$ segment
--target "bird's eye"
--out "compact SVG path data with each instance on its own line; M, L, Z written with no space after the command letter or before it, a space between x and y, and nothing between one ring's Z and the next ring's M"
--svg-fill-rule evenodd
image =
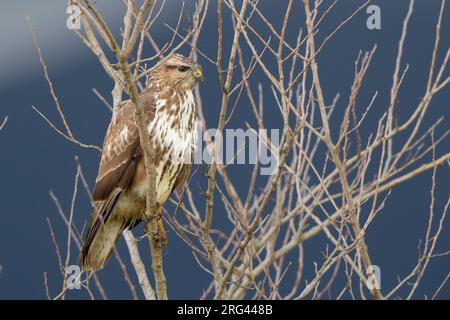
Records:
M189 68L190 67L184 66L179 66L178 69L178 71L182 72L186 72Z

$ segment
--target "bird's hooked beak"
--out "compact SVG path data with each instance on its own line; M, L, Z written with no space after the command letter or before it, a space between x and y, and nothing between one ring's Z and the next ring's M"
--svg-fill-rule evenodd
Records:
M198 64L193 72L193 76L197 81L204 82L204 79L205 81L203 74L202 69L203 68L199 65Z

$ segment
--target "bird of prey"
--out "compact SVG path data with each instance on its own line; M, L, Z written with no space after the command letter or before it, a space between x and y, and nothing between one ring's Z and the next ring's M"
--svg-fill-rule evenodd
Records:
M89 227L84 245L79 256L84 270L95 271L102 268L112 252L116 242L123 230L134 228L144 217L146 206L145 194L147 185L142 148L140 144L135 107L132 100L124 101L122 106L112 118L104 140L98 174L93 193L93 203ZM155 155L156 185L156 200L158 219L158 235L160 243L165 246L167 240L161 217L162 206L174 189L187 182L197 142L196 113L196 105L193 89L198 81L203 81L202 68L187 57L175 53L152 71L145 89L139 95L146 115L149 135Z

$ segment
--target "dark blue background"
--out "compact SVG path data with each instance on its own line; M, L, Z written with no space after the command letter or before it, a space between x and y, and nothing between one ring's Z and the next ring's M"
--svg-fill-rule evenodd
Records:
M58 95L73 132L82 142L100 145L111 115L90 89L95 88L109 98L111 82L93 56L65 26L65 1L22 1L4 3L0 15L0 98L0 119L9 114L9 121L0 134L0 299L45 299L43 273L48 271L50 292L54 295L61 289L61 278L45 217L52 219L61 251L65 254L66 229L49 196L50 189L58 196L65 211L69 212L76 166L74 156L78 155L91 187L96 176L98 153L81 149L55 133L30 107L35 106L62 128L35 52L25 19L29 15L35 27ZM354 61L360 50L370 50L376 42L378 48L358 99L358 112L362 112L376 90L379 95L366 123L368 130L361 132L365 137L376 128L379 116L386 111L399 36L409 1L372 1L381 7L383 29L371 31L366 28L367 13L361 12L334 37L320 55L318 61L327 103L340 91L341 95L337 109L345 107L353 76ZM424 236L429 207L431 178L428 172L394 189L386 206L369 230L367 239L373 262L381 266L383 293L396 284L396 275L405 276L416 264L418 239ZM416 4L406 43L402 67L408 63L410 67L400 94L400 115L402 120L414 110L424 92L434 38L434 29L440 5L438 0L418 0ZM198 298L211 279L197 265L188 247L169 230L169 247L165 250L166 271L170 298ZM200 57L208 82L201 88L208 127L215 127L219 112L220 90L214 66ZM435 291L450 270L450 257L434 258L415 297L420 298ZM110 298L131 298L116 262L112 260L99 275ZM442 116L446 117L436 134L448 131L449 104L448 88L438 94L430 107L423 128L427 128ZM362 2L358 1L340 1L320 27L318 42L328 34ZM161 43L170 38L170 32L163 24L176 25L180 1L167 1L165 12L151 30ZM212 2L199 48L211 57L215 57L216 31L215 1ZM123 1L100 1L98 5L117 34L122 23ZM320 261L324 243L322 237L305 244L305 280L313 276L313 261ZM441 213L449 192L449 169L443 167L438 170L437 212ZM280 28L286 1L261 1L262 10L274 19L276 29ZM75 214L76 225L81 229L90 209L86 193L80 188ZM258 70L267 98L265 116L269 127L277 127L279 119L276 106L270 109L270 86ZM303 9L297 4L292 14L288 40L293 44L304 19ZM253 121L244 97L230 127L244 127L245 121ZM449 45L449 10L445 9L439 63ZM448 221L438 244L437 253L449 250ZM232 177L248 174L251 167L243 166L232 170ZM215 225L219 227L225 222L218 207L215 212ZM450 151L447 139L437 150L438 156ZM146 243L140 247L147 266L150 265ZM73 290L68 298L87 298L86 294ZM450 298L450 285L440 292L439 298ZM204 184L205 178L199 173L193 183ZM121 239L120 248L124 260L129 261ZM244 178L237 189L245 191L248 184ZM225 44L229 47L231 32L226 32ZM228 11L225 29L231 30ZM204 207L204 200L199 193L197 202ZM72 251L72 263L76 262L77 250ZM186 7L191 14L194 6L189 2ZM154 55L147 45L145 56ZM339 121L333 121L333 126L339 127ZM264 27L255 21L255 27Z

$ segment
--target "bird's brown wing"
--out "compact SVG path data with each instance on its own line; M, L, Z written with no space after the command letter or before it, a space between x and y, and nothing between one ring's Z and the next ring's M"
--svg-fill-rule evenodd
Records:
M113 118L108 128L104 141L97 178L93 193L93 203L91 216L88 231L83 249L82 256L87 252L100 226L106 222L113 209L116 202L120 195L129 188L139 160L142 155L142 149L140 143L134 104L128 100L121 108ZM141 97L147 117L147 121L152 121L154 110L154 101L150 96L145 95Z
M127 189L133 175L138 160L142 152L140 147L138 130L134 110L134 105L131 103L126 103L118 112L113 119L107 131L104 141L97 178L93 193L93 201L99 201L106 200L114 189L118 188L122 190Z
M183 164L179 172L174 184L172 191L181 189L184 185L185 186L189 179L189 177L191 170L192 165L189 163L187 164Z
M108 129L104 140L99 169L93 193L93 200L98 201L107 200L111 193L117 188L124 191L128 188L135 171L137 163L142 155L142 149L140 145L137 121L134 104L129 99L120 109L114 117ZM141 101L145 111L147 123L154 118L155 101L151 94L141 94Z

